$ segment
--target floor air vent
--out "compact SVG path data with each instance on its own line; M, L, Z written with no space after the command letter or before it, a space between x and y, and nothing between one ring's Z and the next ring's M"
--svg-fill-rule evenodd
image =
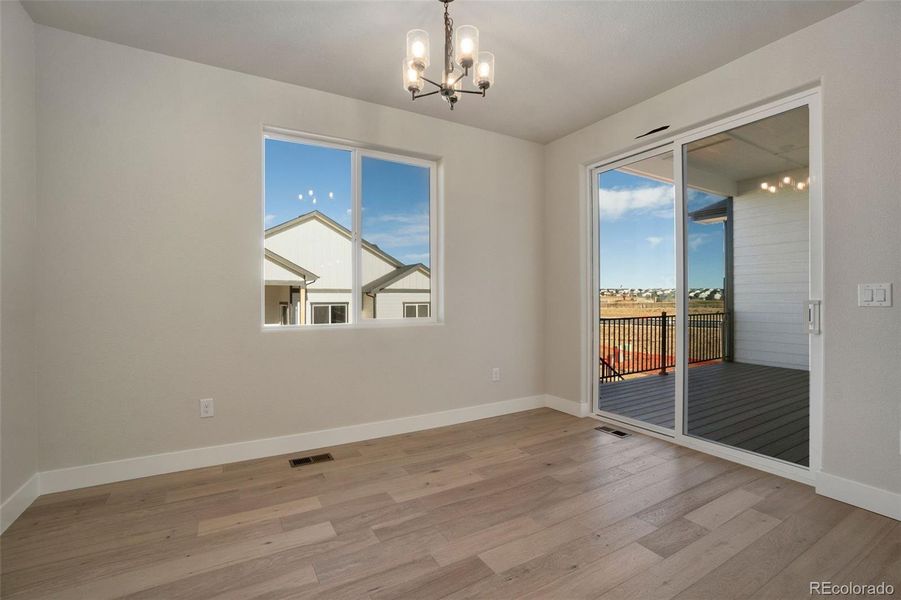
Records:
M289 463L292 468L312 464L323 462L332 461L334 460L333 456L329 453L320 454L290 459Z
M616 437L623 438L631 436L631 433L626 432L619 430L606 426L595 427L596 430L616 436Z

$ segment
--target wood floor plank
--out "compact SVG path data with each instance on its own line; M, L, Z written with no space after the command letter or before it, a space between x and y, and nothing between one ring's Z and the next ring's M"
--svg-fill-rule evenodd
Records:
M211 532L278 518L322 508L317 497L309 497L292 501L239 512L218 517L202 519L198 524L198 535L205 535Z
M78 585L55 590L48 596L39 595L35 597L53 598L58 600L90 598L96 600L115 598L134 593L170 580L183 578L200 572L270 554L294 547L311 545L334 537L335 533L328 522L271 536L261 540L254 540L237 544L217 550L172 558L138 569L129 571L110 577L98 579Z
M522 597L525 600L545 600L549 598L584 599L592 599L620 584L662 560L660 556L638 543L632 543L588 565L569 577L562 577Z
M693 543L600 596L603 600L622 599L671 599L699 579L775 527L780 521L762 513L749 509Z
M640 434L622 440L596 431L596 419L579 419L547 408L316 450L333 454L335 460L292 469L287 462L295 453L41 496L0 538L0 597L12 600L125 597L154 600L320 598L433 600L609 597L716 599L807 597L807 581L823 577L896 580L901 563L900 523L817 495L812 488ZM694 407L711 427L728 423L749 442L801 457L789 404L774 396L753 408L733 406L714 397ZM750 368L747 394L759 396L768 384L767 367ZM725 372L697 387L711 393L735 382ZM797 388L791 373L776 373L777 397ZM780 431L759 427L763 418L782 419ZM630 400L654 408L635 394Z
M772 597L778 594L796 594L809 593L809 581L831 581L836 573L846 567L892 532L897 521L877 514L862 510L853 510L850 514L815 542L809 548L790 563L757 592L757 596Z
M812 498L798 511L788 516L785 520L745 549L686 589L678 596L678 600L719 600L753 598L758 590L844 518L853 510L850 506L819 496ZM798 591L781 589L780 593Z
M764 498L740 488L728 492L700 507L686 514L684 518L712 531L729 520L760 502Z
M471 585L449 596L455 600L473 600L478 598L509 599L517 599L563 577L568 577L613 552L628 545L653 530L653 526L638 519L626 518L604 529L588 533L572 540L547 553Z
M664 558L668 557L693 542L709 533L709 529L681 517L639 539L638 543Z

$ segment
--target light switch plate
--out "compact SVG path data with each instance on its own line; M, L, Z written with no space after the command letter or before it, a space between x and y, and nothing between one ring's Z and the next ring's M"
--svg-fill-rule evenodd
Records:
M865 307L892 307L892 283L873 283L869 284L858 284L858 306Z

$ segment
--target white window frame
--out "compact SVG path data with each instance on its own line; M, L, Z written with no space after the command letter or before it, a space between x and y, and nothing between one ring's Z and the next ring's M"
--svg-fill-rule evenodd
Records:
M260 320L263 331L287 331L312 330L324 328L337 329L425 326L443 324L444 320L443 221L443 194L439 179L443 182L443 171L441 158L416 154L310 133L300 132L272 126L263 126L261 140L261 223L265 224L265 145L267 139L284 141L347 151L351 153L351 165L352 225L351 230L352 252L352 283L348 323L339 324L265 325L265 281L260 270ZM421 318L375 319L362 319L362 185L362 161L364 157L429 168L430 294L430 316ZM260 261L263 268L265 264L264 224L261 228Z

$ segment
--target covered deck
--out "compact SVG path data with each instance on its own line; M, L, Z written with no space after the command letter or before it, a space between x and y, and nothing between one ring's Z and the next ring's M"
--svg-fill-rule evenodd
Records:
M689 367L689 393L687 401L686 421L690 435L748 450L808 467L809 371L731 362L719 362ZM653 374L642 377L617 381L601 382L599 407L604 411L667 428L674 428L675 373L664 375Z

